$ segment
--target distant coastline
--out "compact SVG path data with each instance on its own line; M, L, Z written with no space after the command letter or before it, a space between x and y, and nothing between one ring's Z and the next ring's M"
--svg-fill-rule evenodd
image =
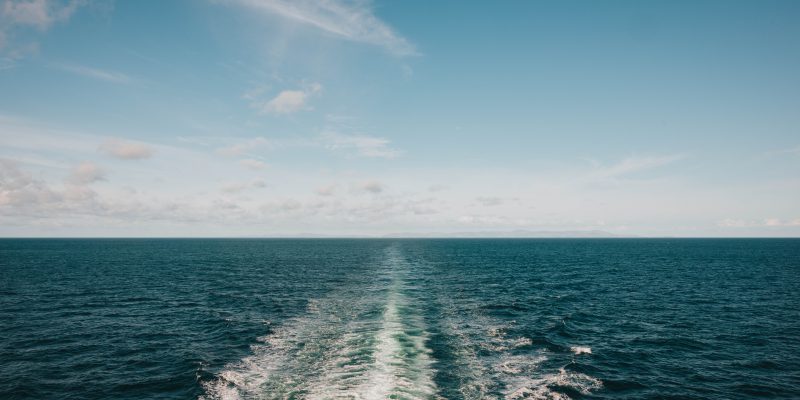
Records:
M542 231L524 230L509 230L505 231L471 231L459 232L437 233L397 233L385 235L382 237L391 238L635 238L639 236L631 235L620 235L605 231L597 230Z

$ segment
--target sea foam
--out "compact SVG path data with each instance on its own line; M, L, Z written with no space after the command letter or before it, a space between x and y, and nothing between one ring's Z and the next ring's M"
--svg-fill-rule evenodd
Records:
M574 346L569 349L576 355L587 354L592 354L592 350L590 347L582 346Z

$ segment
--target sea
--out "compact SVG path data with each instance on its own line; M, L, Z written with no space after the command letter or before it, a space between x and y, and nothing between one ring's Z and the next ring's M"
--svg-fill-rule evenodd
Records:
M800 239L4 239L0 241L0 399L700 399L800 399Z

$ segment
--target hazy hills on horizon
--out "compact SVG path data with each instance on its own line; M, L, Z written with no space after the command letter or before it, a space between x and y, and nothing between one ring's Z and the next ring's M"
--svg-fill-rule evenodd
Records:
M472 231L450 232L401 232L378 235L332 235L308 233L302 233L295 235L284 236L286 237L305 238L335 238L339 237L344 238L634 238L640 236L630 235L622 235L600 230L571 230L559 231L537 230L504 230L502 231Z
M613 238L636 237L632 235L622 235L600 230L574 230L558 231L536 230L509 230L505 231L469 231L446 233L398 233L386 235L383 237L403 237L436 238Z

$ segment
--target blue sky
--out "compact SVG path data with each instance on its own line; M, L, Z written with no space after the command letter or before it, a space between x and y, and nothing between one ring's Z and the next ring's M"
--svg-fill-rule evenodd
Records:
M360 235L525 230L601 230L630 236L800 236L800 23L800 3L789 1L628 1L596 2L582 1L438 2L222 0L176 1L0 0L0 236L266 236L303 234Z

